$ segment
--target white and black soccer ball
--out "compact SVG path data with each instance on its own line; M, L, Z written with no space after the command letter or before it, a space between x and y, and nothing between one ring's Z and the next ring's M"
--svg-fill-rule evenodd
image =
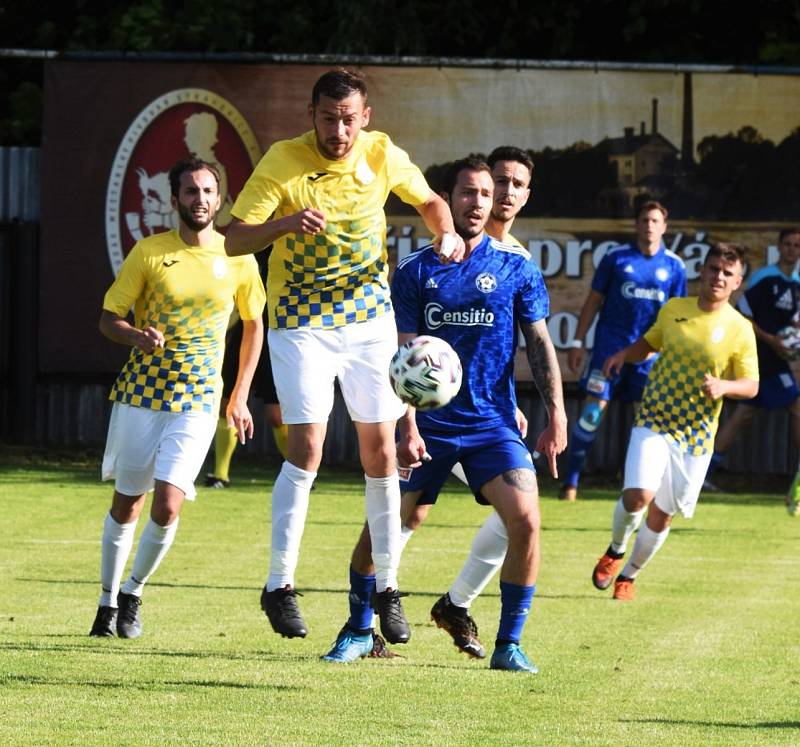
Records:
M800 328L790 325L780 330L777 334L781 339L782 345L787 354L788 358L793 361L800 359Z
M462 378L462 368L460 360L456 352L446 341L434 336L422 335L411 340L400 347L392 358L389 374L394 391L402 401L422 411L437 409L448 404L460 389Z

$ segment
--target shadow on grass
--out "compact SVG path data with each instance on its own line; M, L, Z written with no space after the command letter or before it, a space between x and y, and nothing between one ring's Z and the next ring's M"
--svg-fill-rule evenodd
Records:
M231 586L225 585L155 582L148 582L148 588L165 588L194 589L220 591L247 591L257 595L260 591L260 586ZM47 578L15 578L18 582L64 585L97 585L97 580L71 580ZM349 594L349 589L343 587L337 588L329 588L298 586L297 590L301 596L307 594L322 594L345 595ZM585 594L550 594L539 591L536 595L536 599L592 599L597 596L590 591ZM442 589L430 590L411 589L407 592L409 597L420 597L432 599L439 599L443 593ZM483 591L480 596L483 599L492 599L501 597L499 592Z
M620 723L632 723L653 724L694 726L736 729L746 730L763 729L796 729L800 728L800 721L768 722L756 722L752 723L736 722L705 721L674 719L620 719Z
M33 642L22 643L0 642L0 651L27 653L53 653L104 656L120 656L166 658L264 662L269 661L288 663L316 662L319 658L315 655L293 655L273 653L267 651L253 650L241 653L221 651L195 650L182 651L167 649L145 648L136 643L115 638L103 639L90 639L87 635L63 635L58 637L75 640L73 644L63 643ZM39 637L46 639L58 636L47 634ZM0 675L0 685L5 681L4 676Z
M245 683L217 680L164 680L156 679L128 681L96 680L73 678L68 679L30 675L8 675L0 678L0 683L4 686L24 686L79 687L129 689L161 690L175 688L209 688L281 691L303 691L303 687L277 684L263 684Z

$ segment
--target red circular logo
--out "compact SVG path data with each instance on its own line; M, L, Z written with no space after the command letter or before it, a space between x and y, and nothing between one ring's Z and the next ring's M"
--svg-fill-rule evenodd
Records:
M177 227L177 213L172 208L168 171L179 158L193 155L215 165L219 169L221 206L215 221L216 227L223 232L231 219L230 211L236 196L250 175L261 154L255 135L243 117L231 103L211 91L191 88L170 91L147 105L130 125L117 151L109 180L106 199L106 232L108 253L114 274L118 272L124 258L137 241L147 236Z

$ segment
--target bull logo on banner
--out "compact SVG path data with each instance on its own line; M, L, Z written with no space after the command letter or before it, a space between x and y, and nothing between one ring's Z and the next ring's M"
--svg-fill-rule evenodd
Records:
M115 276L126 255L137 241L149 235L177 227L177 213L172 209L168 170L182 156L193 155L215 165L219 171L221 206L215 221L217 228L223 231L231 220L230 212L235 198L254 168L261 154L255 135L245 119L231 103L211 91L193 88L172 90L149 103L130 125L116 153L107 189L105 219L108 254Z

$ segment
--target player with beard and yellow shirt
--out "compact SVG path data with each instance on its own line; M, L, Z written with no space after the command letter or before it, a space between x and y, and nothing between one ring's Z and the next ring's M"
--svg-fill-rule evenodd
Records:
M384 205L391 191L416 209L435 238L435 246L444 261L459 261L465 252L445 202L431 191L418 167L384 133L365 130L370 118L365 81L359 74L340 69L323 74L313 87L309 113L314 129L297 138L273 143L240 193L232 210L235 219L226 234L226 251L231 255L258 252L272 242L267 293L270 327L268 341L283 419L288 428L288 456L273 487L270 568L260 603L274 630L285 637L305 637L307 630L296 601L295 576L310 491L322 458L322 449L337 380L358 435L360 458L366 476L365 505L375 553L376 575L365 581L366 593L372 598L386 639L404 644L410 635L397 588L400 528L400 494L394 440L395 422L406 409L391 389L387 370L398 345L389 290ZM446 235L451 249L441 254L441 241Z
M625 465L624 488L613 515L611 544L596 565L591 578L596 588L603 590L615 582L614 599L628 601L634 599L634 580L667 539L673 515L679 512L688 519L693 515L711 456L723 398L748 399L757 395L759 375L755 336L751 323L728 303L731 295L743 283L744 251L739 245L719 243L709 250L701 272L699 297L672 298L660 309L655 323L640 339L607 359L603 369L605 377L618 372L624 363L644 360L653 352L660 353L648 380L630 439ZM647 511L646 524L639 529L630 559L617 577L628 542Z
M90 636L138 638L142 630L140 610L143 587L168 552L175 537L183 501L195 498L194 482L214 434L222 386L221 373L227 323L235 304L244 325L237 378L227 410L227 419L242 441L253 432L252 418L247 407L248 392L263 340L262 316L265 295L254 257L230 259L225 253L223 236L214 230L213 221L220 204L219 177L213 166L197 158L179 161L169 172L173 209L178 211L179 228L140 240L126 258L103 303L100 330L110 340L131 347L130 355L110 394L113 405L102 469L103 479L115 479L112 507L104 522L101 556L101 596ZM120 586L136 528L148 491L154 490L149 522L141 534L130 577ZM125 318L134 306L133 325Z

